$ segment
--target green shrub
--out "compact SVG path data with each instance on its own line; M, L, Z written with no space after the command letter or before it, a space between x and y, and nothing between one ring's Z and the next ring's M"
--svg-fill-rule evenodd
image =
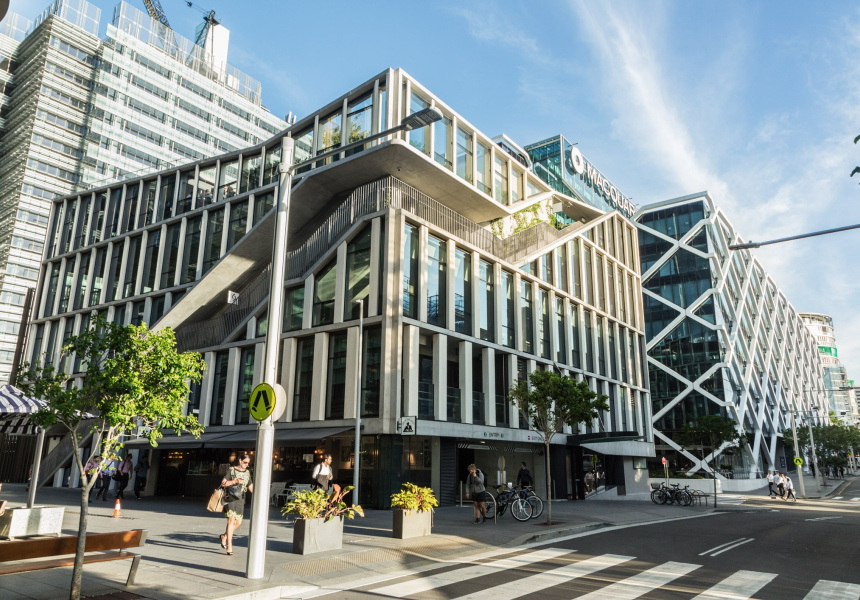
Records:
M391 495L392 508L405 510L407 511L432 512L434 507L438 507L438 502L432 489L428 487L420 487L414 484L408 483L404 483L400 492Z

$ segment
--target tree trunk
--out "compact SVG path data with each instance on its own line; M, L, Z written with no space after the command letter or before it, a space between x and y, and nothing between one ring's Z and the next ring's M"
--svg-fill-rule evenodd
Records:
M547 508L547 525L552 525L552 504L551 491L550 456L549 449L550 451L550 445L548 441L545 443L546 451L545 449L546 463L546 486Z
M87 527L88 515L89 486L82 486L81 506L78 531L78 537L69 598L72 600L80 600L81 594L83 567L83 563L85 551Z

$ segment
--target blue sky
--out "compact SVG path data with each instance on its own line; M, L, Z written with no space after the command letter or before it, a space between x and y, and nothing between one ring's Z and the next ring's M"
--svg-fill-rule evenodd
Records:
M279 116L291 111L302 117L389 66L405 69L488 135L505 133L523 145L562 132L637 205L708 190L746 239L761 240L860 222L860 178L848 176L860 159L860 149L852 140L860 131L860 10L855 3L750 2L726 4L679 2L445 2L233 2L210 0L200 6L213 9L231 31L230 63L262 81L264 105ZM835 320L838 350L850 376L860 380L860 314L855 308L860 289L855 258L860 250L860 230L762 249L755 252L798 310L829 313ZM174 28L189 38L202 16L182 0L161 0ZM12 0L10 9L31 18L47 4L47 0ZM109 22L115 1L96 0Z

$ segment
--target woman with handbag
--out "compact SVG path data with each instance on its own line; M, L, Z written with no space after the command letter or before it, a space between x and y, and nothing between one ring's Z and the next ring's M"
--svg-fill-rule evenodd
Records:
M318 488L328 491L329 489L332 477L332 470L330 466L332 461L332 456L329 454L323 454L323 461L315 467L312 474L313 484Z
M253 492L253 485L249 468L250 458L249 454L241 454L236 466L230 468L220 484L225 493L222 501L227 522L226 532L219 537L220 543L228 555L233 555L232 543L235 530L241 525L244 515L245 491Z

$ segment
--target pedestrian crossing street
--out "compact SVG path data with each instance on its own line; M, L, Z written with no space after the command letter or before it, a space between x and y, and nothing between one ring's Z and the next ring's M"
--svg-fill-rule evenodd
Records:
M749 600L762 588L779 579L776 574L742 570L733 573L708 588L694 574L704 565L672 561L635 571L640 563L631 563L637 557L611 554L580 559L576 550L550 548L525 551L513 556L482 562L448 563L450 567L436 568L422 572L402 572L390 574L386 580L373 583L357 581L339 589L321 588L314 593L305 592L300 596L305 599L335 593L342 596L346 590L360 591L361 598L374 597L461 600L511 600L528 596L535 598L569 598L579 600L634 600L646 595L650 598L659 597L658 590L670 588L673 599L681 589L689 600ZM820 580L803 596L804 600L860 600L860 584ZM576 579L588 580L587 585L575 586Z

